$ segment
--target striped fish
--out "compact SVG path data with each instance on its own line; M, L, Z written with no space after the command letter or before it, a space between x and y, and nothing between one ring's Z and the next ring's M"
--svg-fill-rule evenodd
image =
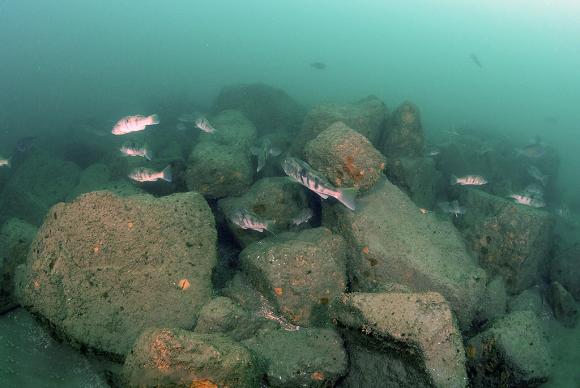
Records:
M324 199L331 197L335 198L348 208L355 211L355 200L357 192L356 188L336 188L324 177L305 162L293 157L288 157L282 163L282 167L286 174L295 181L310 189Z
M159 124L159 117L155 114L146 117L141 115L128 116L121 119L116 123L112 130L112 134L117 135L122 135L127 134L133 132L140 131L144 130L147 126Z
M269 220L264 220L260 219L257 215L251 212L246 209L239 209L234 211L230 218L231 222L243 229L249 229L257 231L262 232L266 230L273 234L276 234L271 230L275 221Z

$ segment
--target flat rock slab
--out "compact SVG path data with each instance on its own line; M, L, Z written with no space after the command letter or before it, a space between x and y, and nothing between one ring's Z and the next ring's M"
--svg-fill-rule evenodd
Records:
M346 329L346 336L350 339L348 348L351 355L351 371L346 380L346 387L366 386L400 386L407 387L424 386L447 387L467 387L467 376L465 368L465 358L461 335L448 304L439 293L428 293L356 293L344 294L341 300L333 306L333 314L339 326Z
M159 199L146 195L121 198L107 192L94 192L81 196L69 204L58 204L51 209L32 246L24 266L19 267L16 286L22 304L34 313L49 321L52 327L70 341L104 352L124 357L141 331L149 326L170 325L174 327L190 328L194 326L198 312L211 295L211 273L216 261L216 233L213 216L209 207L201 195L194 193L177 194Z
M394 283L404 285L415 291L436 291L445 297L459 321L461 327L467 329L470 325L486 284L486 275L484 270L477 266L466 250L461 236L449 221L442 221L432 214L423 214L415 204L399 189L384 178L370 193L358 199L358 209L354 212L340 205L323 206L323 224L344 237L347 242L348 268L353 290L366 292L380 289L384 283Z
M144 331L135 344L125 362L123 375L129 387L193 387L202 388L233 387L248 388L257 386L259 374L255 360L247 349L227 336L219 334L196 334L182 329L156 329L152 328Z

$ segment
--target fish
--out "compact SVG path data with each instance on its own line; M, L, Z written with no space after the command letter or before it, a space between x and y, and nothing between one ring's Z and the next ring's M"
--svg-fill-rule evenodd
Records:
M538 142L534 142L516 150L516 154L524 156L531 159L538 159L542 157L546 154L546 149L544 145Z
M444 212L449 213L455 215L456 219L459 215L462 215L466 213L466 211L465 207L460 206L458 201L456 200L455 200L451 202L441 202L438 204L439 206Z
M195 122L195 126L201 130L207 133L213 133L215 132L215 128L211 125L207 119L203 117L199 117Z
M483 67L479 59L476 54L472 53L470 54L470 58L474 64L478 66L479 68L483 68Z
M313 217L313 213L311 209L309 208L305 208L296 216L291 220L292 224L296 226L298 226L304 223L306 223Z
M311 67L317 70L322 70L326 69L327 65L325 63L321 62L312 62L311 64L310 62L310 67Z
M547 181L549 177L549 176L542 173L538 168L534 166L530 166L527 170L528 174L542 184L542 186L546 186Z
M129 156L140 156L145 158L148 160L152 160L152 154L146 145L141 146L133 142L126 142L121 146L120 150L124 155Z
M544 193L544 189L540 186L534 183L529 185L524 189L524 193L532 197L539 198L543 198Z
M0 167L11 167L11 158L8 158L0 157Z
M523 194L513 194L508 196L513 199L517 202L517 203L535 208L540 208L545 207L545 203L543 199L537 198L535 198L529 195Z
M427 156L432 157L434 157L440 155L440 150L436 148L431 148L427 150Z
M259 316L277 323L286 331L296 331L300 330L300 326L292 324L288 322L279 316L275 314L271 308L266 307L262 307L258 312Z
M16 152L23 153L27 151L32 147L33 143L36 138L36 136L27 136L19 139L17 140L15 148Z
M275 220L263 220L253 212L247 210L242 208L234 211L230 217L230 221L242 229L250 229L255 231L262 232L266 230L275 235L275 234L272 230L273 225L275 224Z
M267 159L270 155L274 156L278 156L282 153L280 150L271 146L271 141L267 138L265 138L259 147L251 147L250 152L257 157L258 162L256 171L259 172L262 170L266 163Z
M455 185L458 184L464 186L479 186L487 184L488 182L483 176L477 175L466 175L468 176L460 177L452 176L450 180L451 185Z
M127 116L119 120L114 126L111 132L115 135L122 135L130 133L144 130L147 126L156 125L160 123L158 116L155 114L148 116L137 115L131 116Z
M331 197L336 199L351 210L355 210L357 204L355 204L357 192L357 188L335 188L327 179L305 162L293 157L289 157L283 160L282 165L283 170L290 178L306 187L317 194L324 199Z
M147 168L141 167L135 169L129 174L129 178L135 181L140 182L153 182L159 180L164 180L168 182L172 182L172 174L170 166L168 166L161 171L155 171Z

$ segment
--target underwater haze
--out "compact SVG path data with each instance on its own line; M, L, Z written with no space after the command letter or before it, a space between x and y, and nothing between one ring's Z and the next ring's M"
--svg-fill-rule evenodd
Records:
M0 210L10 208L10 214L0 214L0 221L24 220L28 226L10 222L21 233L32 237L48 209L58 201L71 202L81 192L82 172L94 164L111 169L111 180L125 179L121 190L153 193L159 197L176 192L204 191L212 182L191 186L174 165L181 163L191 175L194 143L181 148L191 132L176 130L165 123L177 123L179 114L205 112L210 123L217 115L215 102L225 86L260 83L284 90L306 113L325 103L351 104L372 94L384 102L390 115L406 100L418 107L425 143L437 146L445 158L455 148L448 148L449 133L467 135L488 136L505 166L506 182L490 181L489 195L514 198L521 206L530 205L530 198L516 199L514 190L526 187L512 171L522 160L519 149L535 146L550 148L558 161L546 168L554 173L542 179L543 163L536 163L535 184L546 190L546 213L566 217L566 222L554 221L556 231L546 246L537 275L526 287L506 281L508 299L534 288L534 303L550 311L539 318L555 362L550 377L543 376L524 381L530 386L579 387L579 323L560 325L559 313L553 312L555 269L549 270L548 260L579 251L580 172L580 0L165 0L0 0L0 160L11 159L12 171L0 166L0 190L22 198L28 190L13 189L28 178L12 179L30 156L12 157L22 138L31 137L40 154L64 152L66 141L90 144L68 152L59 168L73 178L58 183L71 189L60 198L55 194L36 208L36 202L20 212L12 206L0 204ZM0 386L70 386L97 387L120 384L106 366L111 360L93 360L43 334L41 347L27 333L38 333L49 318L35 310L44 324L36 327L28 315L14 305L0 320ZM130 115L159 113L160 124L148 124L160 137L153 155L153 170L139 175L139 179L164 180L159 186L134 189L125 172L115 173L131 164L101 151L118 139L110 131L120 118ZM461 192L448 167L456 162L433 162L442 178L426 206L387 174L390 180L405 191L424 214L440 213L441 202L445 201L445 218L462 232L468 249L489 249L471 241L477 228L468 205L484 201ZM227 200L252 192L257 180L253 175L241 190L205 196L204 206L217 215L212 227L222 260L231 245L230 271L240 271L239 253L259 238L239 236L224 219L230 210ZM271 144L250 152L261 159L262 177L284 175L277 154L300 156L305 144L291 151L277 144L275 135ZM297 177L293 179L307 187L299 196L306 224L326 226L320 194ZM480 319L477 328L459 325L466 349L477 348L476 340L493 320ZM356 386L346 372L320 375L313 371L307 374L318 382L328 378L326 386ZM276 220L247 219L243 227L277 238ZM576 316L580 290L560 279L570 314ZM389 169L389 155L371 139L379 151L368 159ZM529 225L545 217L526 207L519 225ZM260 314L283 327L301 327L302 323L287 322L261 309ZM189 128L196 140L214 132L191 122ZM495 257L483 266L489 283L497 276ZM84 122L96 137L71 136ZM467 374L475 386L486 386L478 379L475 365ZM500 254L515 256L522 253L508 244ZM563 264L561 272L580 273L576 266ZM24 364L18 362L28 348L35 350ZM339 188L330 200L344 204ZM475 177L465 186L486 186ZM190 288L189 280L180 279L178 289ZM237 117L222 117L221 123L239 122ZM266 132L256 122L257 133L251 142ZM76 156L91 151L94 142L97 156ZM243 130L230 136L243 143ZM540 251L540 243L529 243L528 249ZM261 386L276 386L272 380L262 379ZM41 381L32 370L36 368L47 377ZM514 147L504 154L503 139ZM457 141L457 147L470 147L470 141ZM75 366L75 372L66 372L66 361ZM506 222L499 215L487 224ZM327 178L340 188L345 181ZM537 230L538 239L551 226ZM102 187L97 184L86 184L92 191ZM14 354L3 366L1 357ZM277 160L277 170L267 165ZM361 243L355 250L370 249ZM246 339L246 347L258 346ZM351 287L351 276L343 287ZM220 137L219 119L215 131ZM481 152L467 149L464 154ZM340 338L350 341L349 333Z

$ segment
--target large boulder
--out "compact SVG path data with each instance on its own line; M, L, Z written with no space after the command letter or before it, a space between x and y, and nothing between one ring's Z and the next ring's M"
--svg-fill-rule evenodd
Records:
M501 277L502 276L497 276L490 281L487 285L486 290L481 302L478 316L481 323L492 322L506 314L508 298L505 283Z
M157 199L147 195L122 198L107 192L94 192L81 196L69 204L58 204L52 208L31 247L26 263L17 274L16 286L21 304L50 323L56 331L71 342L122 358L143 329L150 326L193 327L200 309L211 296L211 274L216 261L216 233L212 212L203 197L196 193L183 193Z
M195 387L233 387L248 388L258 386L259 382L259 369L251 353L243 346L223 334L195 334L189 331L178 329L159 329L151 328L144 331L134 345L126 360L123 371L125 382L129 387L182 387L186 388Z
M431 158L409 158L403 157L395 159L389 159L386 174L390 181L403 190L413 201L417 206L427 209L431 209L435 207L436 198L442 187L442 175L436 168L435 161Z
M543 271L552 246L553 217L545 211L517 204L510 200L494 196L480 190L472 189L462 190L460 202L468 210L460 224L468 246L479 259L479 263L493 275L498 274L504 278L508 292L515 294L535 284Z
M198 334L210 334L223 333L238 341L249 338L254 335L260 326L258 314L252 314L227 297L216 297L206 304L200 312L194 332Z
M218 206L225 216L228 226L238 243L243 247L264 237L264 233L259 232L248 229L244 230L230 221L232 214L239 209L246 209L254 213L264 220L274 220L275 233L286 230L292 226L292 220L304 209L308 207L308 198L303 187L286 178L275 177L261 179L254 183L250 189L243 195L239 197L228 197L218 201Z
M353 290L367 292L380 289L384 283L395 283L407 286L413 291L436 291L443 295L456 315L463 329L469 327L486 284L486 274L474 261L467 252L460 235L449 221L440 220L433 214L423 214L401 190L385 179L375 187L375 189L358 200L358 210L354 212L338 204L323 207L323 224L344 237L347 242L347 248L349 276Z
M240 255L242 269L256 289L263 294L288 321L301 326L323 326L328 324L328 305L346 289L345 269L345 243L341 237L331 233L327 228L306 229L298 233L287 232L275 238L264 239L245 248Z
M266 377L269 387L332 387L339 378L346 374L347 368L347 355L343 348L343 341L336 332L330 329L309 329L290 332L281 330L262 330L254 337L242 343L259 357L266 366Z
M73 191L78 182L81 170L76 164L62 160L46 152L39 151L28 158L18 167L2 191L0 203L0 212L5 216L13 216L35 225L41 224L44 217L52 205L65 200L69 192Z
M304 112L297 102L287 95L283 90L259 83L254 84L238 85L224 88L217 97L212 110L218 112L229 109L234 109L243 112L252 122L256 127L261 135L271 132L287 132L294 133L300 125L304 116Z
M554 315L564 326L573 328L576 324L579 316L578 311L578 307L573 297L558 281L551 283L548 293L548 299L552 308Z
M343 387L467 387L464 352L461 335L449 306L440 294L430 293L356 293L346 294L333 308L333 313L345 336L350 357L350 370Z
M466 352L469 362L468 371L473 385L477 387L536 387L547 381L553 366L553 362L549 347L535 314L529 311L523 311L510 314L494 323L490 328L468 341Z
M385 127L386 127L382 137L380 151L389 158L410 157L420 157L424 155L425 143L419 110L414 104L407 102L403 102L392 114Z
M350 104L324 104L314 107L306 116L299 135L296 137L291 149L293 154L300 155L307 142L315 138L316 136L336 122L343 122L349 127L365 136L373 145L377 146L381 135L381 131L387 114L387 109L384 103L376 97L370 96L357 102Z
M386 158L378 151L374 147L366 137L350 128L341 122L336 122L307 144L304 152L307 160L312 167L320 172L336 186L341 187L354 187L366 190L370 189L381 177L386 164Z
M558 251L551 263L550 274L551 281L557 281L569 291L577 301L580 301L580 242Z
M28 253L29 247L37 232L37 228L21 220L12 218L3 224L0 230L0 314L13 308L18 305L14 295L14 276L16 267L24 262Z

